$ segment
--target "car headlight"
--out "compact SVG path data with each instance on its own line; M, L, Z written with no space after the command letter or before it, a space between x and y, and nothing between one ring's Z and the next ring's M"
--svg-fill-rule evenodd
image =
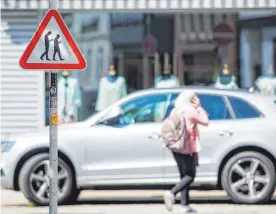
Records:
M15 144L15 141L2 141L1 144L1 150L2 154L4 152L9 152L14 144Z

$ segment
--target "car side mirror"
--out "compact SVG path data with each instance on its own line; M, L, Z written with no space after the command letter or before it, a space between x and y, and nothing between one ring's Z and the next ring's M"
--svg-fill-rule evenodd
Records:
M123 117L123 112L121 108L120 107L116 107L114 108L110 111L100 120L98 124L110 125L114 125L119 123L119 119L122 115Z

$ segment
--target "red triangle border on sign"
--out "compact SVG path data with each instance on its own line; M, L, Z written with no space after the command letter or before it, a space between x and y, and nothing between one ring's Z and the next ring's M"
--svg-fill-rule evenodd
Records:
M86 68L86 62L81 52L75 42L61 16L57 10L49 10L44 17L44 18L37 29L26 49L23 54L19 62L20 66L24 69L48 70L61 70L65 69L72 70L82 70ZM59 27L66 39L68 43L76 57L79 63L78 64L60 63L29 63L27 62L43 33L45 29L49 23L52 17L54 17Z

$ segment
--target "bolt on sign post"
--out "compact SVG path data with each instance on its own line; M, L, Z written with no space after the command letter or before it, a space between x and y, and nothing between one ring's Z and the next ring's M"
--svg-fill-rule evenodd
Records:
M57 214L58 194L57 178L58 170L58 107L58 101L57 72L63 70L83 70L86 66L86 62L83 56L70 33L60 14L57 10L58 6L58 0L50 0L50 7L51 9L47 12L19 61L20 66L24 69L29 70L46 70L50 72L50 128L50 141L49 158L50 164L47 171L47 174L50 180L50 187L49 196L50 200L49 205L49 214Z

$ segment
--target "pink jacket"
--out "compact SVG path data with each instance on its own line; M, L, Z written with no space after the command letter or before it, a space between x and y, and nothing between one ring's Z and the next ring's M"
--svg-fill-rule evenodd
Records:
M200 148L199 141L199 131L197 126L198 124L206 126L208 126L209 122L209 120L208 116L206 112L202 107L198 107L197 109L188 110L188 111L184 113L188 138L187 142L184 148L179 150L174 150L175 152L183 154L188 154L195 153L199 152Z

